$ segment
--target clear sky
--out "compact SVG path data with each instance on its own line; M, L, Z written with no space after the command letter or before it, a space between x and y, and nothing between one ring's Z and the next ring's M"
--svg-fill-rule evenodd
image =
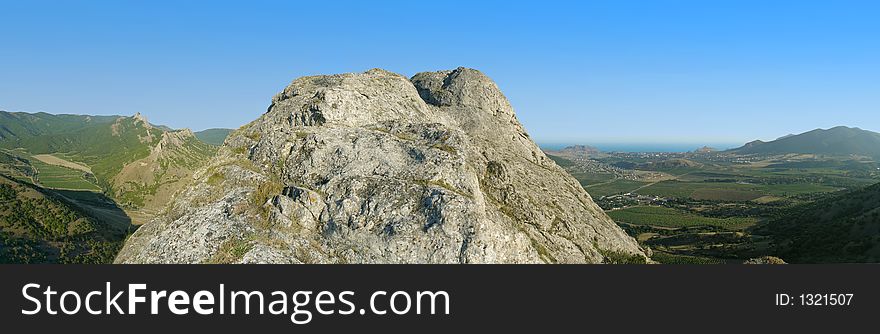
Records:
M395 2L265 1L0 1L0 110L84 114L144 114L154 123L197 130L213 127L237 127L259 116L268 106L271 97L293 79L303 75L360 71L378 67L404 74L466 66L480 69L496 81L513 104L521 121L538 142L551 143L725 143L774 138L787 134L844 124L880 132L880 1L672 1L579 1L490 2L404 1Z

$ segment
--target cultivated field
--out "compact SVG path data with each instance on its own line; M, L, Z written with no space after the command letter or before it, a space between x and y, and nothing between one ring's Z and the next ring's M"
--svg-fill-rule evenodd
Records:
M48 188L76 190L81 190L100 191L101 189L93 181L87 178L87 173L81 170L64 167L57 165L49 164L37 159L31 159L31 164L37 171L36 179L39 184Z
M68 168L71 169L78 170L89 173L92 173L91 169L87 166L66 160L55 156L50 154L38 154L31 157L44 163Z
M594 159L593 163L620 168L625 172L612 175L598 171L590 174L589 163L579 166L577 161L561 161L560 165L570 171L611 218L642 244L654 250L654 260L663 263L740 263L747 259L771 254L772 245L766 235L754 234L776 217L789 213L801 205L833 196L841 191L856 190L880 182L880 163L861 158L817 156L813 155L741 156L720 154L680 153L650 154L628 153L608 153ZM654 179L637 177L641 172L661 176Z
M718 227L729 230L740 230L752 226L757 223L757 219L749 217L739 217L719 218L705 217L680 210L664 207L642 206L637 206L624 209L609 211L608 215L616 221L636 225L645 225L659 227L681 228L685 227L706 226Z
M595 198L610 195L630 192L643 186L649 183L644 182L620 179L614 180L607 180L604 182L586 186L584 187L590 195Z

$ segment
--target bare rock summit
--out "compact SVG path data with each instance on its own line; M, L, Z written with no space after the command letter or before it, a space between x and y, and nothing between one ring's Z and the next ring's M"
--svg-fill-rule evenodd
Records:
M477 70L462 68L449 71L418 73L410 79L378 68L362 73L300 77L273 98L267 113L229 135L212 163L193 174L191 185L176 194L163 213L133 233L115 261L122 263L609 263L649 261L644 251L597 206L576 180L544 155L521 126L507 100L492 80Z

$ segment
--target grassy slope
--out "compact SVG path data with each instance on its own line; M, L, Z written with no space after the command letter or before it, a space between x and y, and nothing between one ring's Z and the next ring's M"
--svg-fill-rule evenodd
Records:
M182 140L163 145L161 150L154 151L166 130L132 117L98 117L0 112L0 173L4 181L3 191L8 195L0 204L0 263L43 262L104 263L112 261L133 219L115 203L125 201L135 204L144 204L146 198L169 197L175 188L170 185L185 179L191 171L215 153L216 147L204 143L193 137L180 136ZM37 154L52 154L56 157L85 166L93 171L93 176L83 171L46 163L32 157ZM141 169L119 184L138 186L116 187L115 178L127 166ZM45 189L33 184L57 189Z
M25 140L45 135L52 134L75 132L89 126L93 126L99 124L107 124L111 123L120 116L95 116L73 115L55 115L44 113L29 113L0 111L0 138L5 142L13 142Z
M33 114L0 112L5 136L0 141L0 147L9 149L22 148L32 155L39 154L54 154L62 158L84 164L91 168L96 180L91 180L72 170L39 162L35 158L31 163L40 171L39 180L49 187L95 190L94 183L112 197L135 199L132 203L142 203L145 196L155 193L156 184L144 184L138 180L128 180L135 184L140 184L139 189L127 188L134 193L125 193L113 187L113 178L128 164L146 158L151 154L151 150L162 137L163 129L149 125L133 117L105 116L55 115L41 113ZM183 168L192 167L213 154L215 149L193 138L184 145L184 153L158 162L157 169L159 174L165 173L168 168Z
M126 163L148 156L151 147L161 138L162 130L145 126L132 117L60 115L15 113L0 112L0 117L3 117L4 138L0 142L0 147L10 149L23 148L31 154L43 154L64 153L90 166L105 191L110 191L108 182Z
M89 116L12 113L0 112L5 122L0 124L5 134L0 140L0 148L11 154L30 161L19 164L35 172L32 176L19 172L5 174L50 188L77 190L99 191L124 206L130 217L137 222L145 222L165 203L189 176L191 172L214 154L217 148L190 136L185 132L175 132L171 135L170 129L151 125L141 118L116 116L101 117ZM89 168L94 173L90 174L42 162L31 156L40 154L48 154ZM15 166L11 164L0 164L0 172L11 170ZM159 147L164 134L169 134L170 139Z
M179 181L185 181L190 174L216 153L217 147L205 143L193 137L186 139L181 147L166 147L164 152L152 154L142 159L137 160L126 166L114 179L115 194L120 203L136 207L151 206L155 209L159 201L163 207L165 201L177 188ZM155 195L161 198L154 199Z

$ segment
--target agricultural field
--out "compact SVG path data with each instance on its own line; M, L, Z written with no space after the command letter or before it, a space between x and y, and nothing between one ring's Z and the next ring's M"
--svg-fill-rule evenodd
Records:
M63 159L51 154L39 154L37 155L33 155L32 158L38 160L47 164L64 167L71 169L78 170L88 173L92 173L91 169L87 166L74 162ZM58 154L60 156L64 156L66 155Z
M678 175L675 179L658 182L644 187L638 190L639 194L676 198L688 198L698 200L739 201L751 201L765 196L794 197L807 194L830 193L845 189L863 187L879 181L878 180L840 175L838 171L816 170L796 170L772 171L762 167L730 167L706 166L704 171Z
M647 182L635 181L631 180L617 179L618 180L613 180L586 186L584 187L590 195L597 198L599 197L630 192L643 186L648 184Z
M559 164L573 175L606 213L642 245L654 250L654 260L661 263L694 263L698 264L739 263L751 258L774 254L769 235L762 234L772 222L804 205L869 186L880 182L880 165L869 160L809 155L741 156L727 154L673 153L640 153L610 152L594 157L592 162L558 160ZM616 174L589 173L595 165L619 168ZM650 172L652 177L639 177Z
M583 187L589 187L598 185L610 182L616 180L613 175L601 173L592 173L574 172L570 174L575 177Z
M749 217L737 217L721 218L705 217L676 209L663 207L645 206L637 206L628 208L610 211L607 214L614 220L619 222L637 225L645 225L659 227L679 228L701 226L709 226L722 228L728 230L741 230L754 225L757 223L757 219Z
M30 163L36 170L36 174L35 178L37 182L44 187L59 189L80 190L101 191L100 187L97 186L94 177L90 174L84 171L46 163L38 159L30 159Z
M674 180L655 183L638 190L638 194L649 195L677 198L712 199L723 200L751 200L765 195L758 185L734 183L708 182L690 182Z

